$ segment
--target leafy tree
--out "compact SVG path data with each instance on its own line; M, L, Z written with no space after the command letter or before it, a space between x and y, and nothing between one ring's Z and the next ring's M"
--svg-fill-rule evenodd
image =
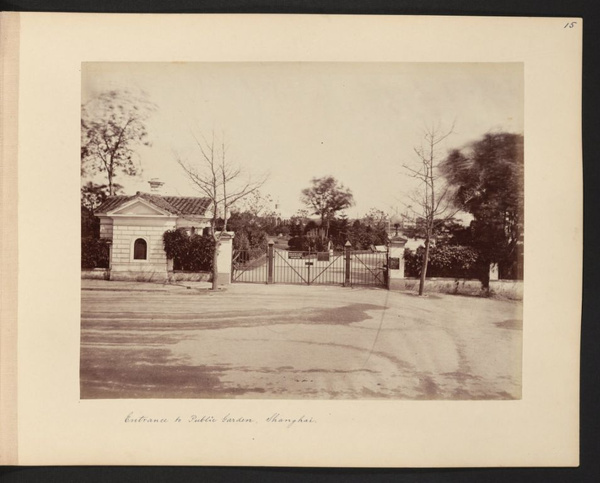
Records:
M258 190L249 195L248 198L242 200L239 207L232 207L232 217L228 223L231 223L235 213L244 213L250 215L256 225L262 229L266 235L275 236L280 232L280 216L270 195L264 195Z
M267 239L268 230L265 228L269 225L269 221L257 216L250 212L245 211L243 212L234 212L229 219L227 225L229 230L233 231L235 235L233 243L234 248L240 250L245 250L259 248L266 248L268 240Z
M349 232L348 239L353 247L354 248L360 250L365 250L377 245L384 245L387 241L387 230L384 226L376 227L366 224L360 220L355 220L353 223Z
M472 245L470 227L457 222L455 217L434 220L432 231L432 235L435 239L437 245L441 244L458 245ZM425 238L426 230L426 226L425 219L418 217L415 221L414 225L405 227L403 230L404 235L409 238Z
M111 197L114 193L114 179L118 172L131 176L136 175L139 171L139 166L135 159L136 155L135 147L142 145L149 145L146 122L156 107L142 95L135 95L127 91L111 90L102 93L82 106L81 131L81 163L82 174L94 174L98 172L106 173L108 185L108 192Z
M298 210L296 214L291 217L289 221L290 231L290 235L293 237L301 237L304 233L304 229L309 220L309 214L307 210Z
M346 215L342 215L337 218L331 221L330 230L330 238L333 244L335 250L343 250L345 245L346 241L349 241L350 237L351 226L348 219Z
M311 182L312 186L303 190L301 198L302 202L321 218L321 226L325 226L324 238L328 238L331 221L335 216L336 213L354 205L354 200L352 192L341 184L334 178L330 176L319 178L312 178Z
M471 227L472 242L485 262L513 265L517 264L523 250L519 248L523 231L523 173L524 167L523 136L519 134L505 133L489 133L479 140L460 150L451 151L442 166L445 177L454 188L454 202L474 217ZM484 285L488 286L486 278Z
M109 191L107 185L99 185L90 181L81 187L81 234L82 238L99 238L100 224L99 220L94 214L96 208L102 204L108 196ZM114 183L113 190L117 193L122 192L122 186ZM86 249L96 246L90 243L81 246Z
M110 189L108 185L102 184L97 184L90 181L81 187L81 204L93 213L99 205L100 206L110 195ZM112 187L113 194L123 194L123 188L120 184L114 183Z

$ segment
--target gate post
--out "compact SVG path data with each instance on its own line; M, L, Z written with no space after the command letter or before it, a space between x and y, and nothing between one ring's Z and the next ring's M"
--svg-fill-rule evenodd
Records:
M268 242L267 256L268 262L268 270L267 281L268 285L273 283L273 278L274 256L274 242L271 238Z
M234 232L220 232L220 244L217 256L217 261L218 273L217 280L219 285L227 285L231 283L232 277L233 240L234 236Z
M351 244L348 240L344 246L345 254L345 277L344 286L350 286L351 282L350 283L351 263Z
M408 240L400 235L391 237L390 242L388 258L388 288L391 290L402 290L405 288L404 277L404 259L405 245Z

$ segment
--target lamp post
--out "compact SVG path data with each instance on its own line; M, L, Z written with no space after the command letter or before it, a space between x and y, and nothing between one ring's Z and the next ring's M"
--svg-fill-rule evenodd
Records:
M394 237L398 237L399 235L399 228L401 225L401 218L396 214L395 214L390 217L390 225L394 226L395 230Z

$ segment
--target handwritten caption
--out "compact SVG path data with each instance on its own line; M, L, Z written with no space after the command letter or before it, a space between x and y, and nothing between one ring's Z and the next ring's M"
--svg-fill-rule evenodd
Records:
M124 423L133 424L233 424L243 425L252 424L267 424L280 425L287 428L291 428L296 425L316 424L317 420L313 417L304 415L296 416L285 416L278 413L274 413L265 418L248 417L236 415L229 413L223 416L207 415L199 415L193 414L186 416L177 416L173 418L157 417L153 417L141 414L137 414L130 412L124 419Z

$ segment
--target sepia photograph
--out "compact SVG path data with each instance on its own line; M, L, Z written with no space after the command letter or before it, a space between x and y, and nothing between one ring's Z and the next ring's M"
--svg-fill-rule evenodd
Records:
M81 67L81 317L79 382L81 399L504 400L522 399L523 292L524 262L524 67L519 62L82 62Z
M4 119L1 166L3 243L0 405L0 460L13 466L71 465L344 468L572 467L580 464L582 420L580 346L590 341L581 327L584 223L582 160L582 18L349 15L128 15L48 14L28 12L0 15L7 56L0 99Z

